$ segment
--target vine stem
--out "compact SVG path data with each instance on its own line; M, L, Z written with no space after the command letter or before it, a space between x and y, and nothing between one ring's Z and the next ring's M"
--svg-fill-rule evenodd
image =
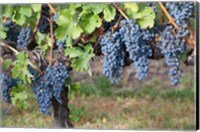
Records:
M17 51L17 50L10 46L1 41L0 40L0 45L4 47L8 48L14 52L16 54L20 53Z
M177 24L175 23L174 19L170 16L168 12L162 3L163 2L159 2L158 1L159 5L168 18L171 24L173 24L176 29L178 30L179 28Z
M19 54L19 51L18 51L12 47L5 43L1 41L0 40L0 45L9 49L15 53L16 55ZM34 64L29 61L28 64L35 69L37 69L39 71L41 70L34 65Z
M115 32L118 27L119 27L121 19L122 19L122 15L120 15L120 17L118 19L117 23L113 26L112 31L113 32Z
M34 35L35 35L38 29L38 24L39 26L40 19L38 19L35 26L34 31L33 29Z
M118 10L118 13L119 11L121 15L127 20L129 20L129 19L126 15L120 8L116 3L113 3L114 7Z
M50 30L51 44L51 48L50 52L49 63L52 64L53 60L53 53L54 41L53 28L53 12L51 12L50 21Z
M53 14L56 14L56 10L54 8L51 4L48 4L48 5L50 9Z
M4 61L4 60L1 56L0 58L0 63L1 65Z

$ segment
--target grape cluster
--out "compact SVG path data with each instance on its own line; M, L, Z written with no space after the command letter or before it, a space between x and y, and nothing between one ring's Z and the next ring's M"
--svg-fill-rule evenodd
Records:
M160 46L161 50L165 57L165 61L166 63L170 68L169 73L171 82L173 85L177 85L179 83L181 76L181 71L179 66L180 64L180 60L179 62L182 53L184 53L186 49L186 40L183 38L178 37L180 36L174 35L174 27L171 25L167 25L165 29L162 34L162 45Z
M100 42L102 49L101 48L103 55L104 53L105 57L103 61L103 74L108 77L109 77L112 82L114 83L120 80L123 69L124 62L125 56L124 44L123 44L120 33L117 30L113 35L111 31L109 31L101 38L101 42Z
M35 97L38 101L39 107L41 112L45 114L49 115L51 114L50 109L52 104L51 100L53 96L52 97L52 93L51 89L47 89L45 86L45 83L42 76L38 75L40 76L36 76L33 82L33 88L35 93Z
M34 76L33 84L33 88L35 93L35 96L38 101L39 107L41 112L45 114L50 115L51 114L50 110L52 103L52 99L54 96L56 100L60 103L62 103L61 93L63 92L66 79L69 77L69 72L66 66L60 63L59 64L49 65L46 70L46 74L44 78L41 73L40 75L37 71L30 67L29 69L30 73Z
M5 102L10 103L11 103L11 98L10 93L13 87L17 86L17 79L10 78L10 77L5 74L1 74L0 79L0 84L2 93L2 97Z
M33 34L33 32L30 28L26 27L28 28L23 28L20 32L19 37L18 35L17 45L19 48L23 48L27 47L27 46L29 43Z
M133 61L136 68L136 78L139 80L141 80L147 77L148 73L149 65L149 61L148 56L149 58L152 54L152 51L150 45L151 41L155 38L155 33L149 29L143 30L145 29L140 28L140 26L133 20L122 20L120 25L120 29L119 31L122 36L122 40L125 44L126 48L126 50L129 54L130 59Z
M188 22L191 17L192 16L194 15L195 7L195 3L193 2L167 2L166 5L170 10L170 14L175 20L175 21L179 28L177 32L177 35L180 37L190 36L190 33L188 29Z
M62 103L61 94L63 92L66 79L67 79L68 76L69 78L69 72L66 66L61 63L58 64L50 65L49 65L46 70L47 74L46 72L45 81L46 79L45 88L47 89L51 89L53 91L53 95L59 103Z
M153 29L143 29L133 20L121 20L120 25L118 30L113 33L112 34L109 30L101 39L102 53L105 55L103 67L103 71L105 76L109 77L112 82L118 82L121 77L122 72L125 58L126 56L126 52L128 52L130 58L134 63L137 69L135 77L139 80L141 80L147 77L149 66L149 61L148 57L152 56L152 51L150 45L150 43L154 40L156 35L156 31Z
M165 61L168 66L170 67L169 72L170 79L172 84L176 86L179 82L181 78L180 60L181 54L185 52L186 48L186 42L185 38L186 36L190 36L190 33L188 27L189 27L188 22L190 18L194 15L195 7L195 3L193 2L166 2L166 6L169 10L170 11L170 15L174 18L175 21L178 26L178 29L175 29L173 25L169 24L166 25L164 29L161 33L162 38L160 46L160 48L165 57Z
M4 23L4 27L5 26L8 28L7 35L5 39L6 40L10 42L15 42L16 44L18 37L18 36L20 32L22 27L21 26L16 24L10 19Z
M48 5L44 4L43 6L42 4L42 12L38 27L38 31L44 34L48 34L50 31L50 19L51 15L50 13L50 9ZM54 14L53 17L53 29L55 30L58 26L56 23L57 17L58 19L58 14Z
M49 89L45 88L45 82L43 76L34 69L30 67L29 68L30 73L34 76L33 85L33 89L35 93L35 98L37 99L39 106L40 111L45 114L49 115L51 114L50 109L52 104L51 100L53 96L52 97L52 93L51 89Z

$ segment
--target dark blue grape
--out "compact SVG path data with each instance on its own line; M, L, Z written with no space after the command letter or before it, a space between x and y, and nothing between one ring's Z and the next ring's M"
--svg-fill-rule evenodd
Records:
M50 109L52 105L52 102L51 101L53 96L52 94L52 90L50 89L45 88L45 81L42 75L39 73L34 69L30 67L29 68L30 73L34 76L33 85L33 89L35 93L35 98L37 99L39 106L40 111L45 114L49 115L51 114L51 110Z
M69 77L69 72L66 66L60 63L59 64L49 65L46 70L46 74L45 77L41 76L43 75L37 72L37 71L30 67L29 69L31 74L34 75L33 85L34 93L35 91L35 96L38 101L39 107L41 112L48 115L52 114L50 109L52 105L52 100L53 96L59 103L62 103L61 93L63 92L66 78Z
M11 78L5 74L1 74L0 79L0 84L2 93L2 97L5 102L10 103L11 103L11 98L10 93L13 88L17 86L17 84L18 80L16 79Z
M66 79L69 77L69 72L66 66L61 63L57 64L51 65L49 65L46 70L46 74L45 79L46 80L45 84L45 88L47 89L51 89L53 91L53 95L58 102L61 103L62 103L61 93L63 92Z
M19 35L18 38L17 43L17 47L22 48L23 48L27 47L30 42L31 38L33 34L33 32L30 28L26 27L28 28L25 28L21 30Z
M135 77L139 80L142 80L147 77L148 73L149 65L149 61L148 56L149 58L152 54L152 51L150 45L150 44L155 38L155 33L154 31L149 29L145 29L145 30L141 28L140 27L135 21L131 20L122 20L120 25L120 29L119 31L122 37L122 41L123 41L126 47L126 50L129 54L130 59L133 61L136 68L136 73Z
M174 27L171 25L167 25L165 29L162 33L162 40L160 48L165 57L165 61L166 63L170 68L169 73L171 82L173 85L177 85L179 82L181 78L180 61L181 54L185 52L186 48L186 40L184 38L180 38L178 35L174 35L175 33Z
M6 33L7 35L5 39L6 40L10 42L15 42L16 44L18 37L18 36L20 32L22 27L21 26L16 24L10 19L4 23L4 27L5 25L8 29L8 31Z
M121 79L121 75L123 70L124 61L125 57L125 47L122 41L120 33L116 31L113 35L111 31L108 31L101 39L101 43L100 41L102 53L106 56L105 57L103 61L103 74L107 77L109 77L112 82L113 84Z
M56 47L57 46L60 48L66 48L67 46L66 39L65 38L60 41L59 40L55 38Z
M42 4L42 12L38 27L38 31L44 34L48 34L50 31L50 16L51 18L50 9L48 6L48 5L44 4L43 6ZM53 29L55 30L58 26L56 23L57 17L58 19L58 14L54 14L53 17Z

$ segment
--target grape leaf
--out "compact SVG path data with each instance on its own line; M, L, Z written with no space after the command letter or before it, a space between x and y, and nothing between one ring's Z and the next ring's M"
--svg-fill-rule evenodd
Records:
M124 3L125 8L128 9L129 9L133 12L137 12L139 9L138 5L136 4L138 3Z
M29 72L28 67L29 62L28 57L28 55L26 53L22 52L20 52L20 53L16 55L17 57L17 61L16 59L13 63L14 68L13 66L12 71L12 76L13 78L17 78L21 79L24 83L29 82L27 83L31 83L31 79L33 78L33 75Z
M12 60L11 59L7 59L3 61L3 67L4 69L8 69L12 63Z
M3 16L12 17L12 16L14 13L14 9L12 5L6 5L8 6L3 6L2 14Z
M73 21L73 16L69 10L65 10L61 13L63 14L59 16L57 20L58 21L56 21L59 26L56 31L56 38L57 36L58 40L61 40L67 36L70 36L68 35L72 36L73 40L74 39L78 38L83 31L82 29L77 23Z
M101 20L99 16L100 15L91 15L93 16L89 17L87 22L84 26L83 28L85 29L83 30L87 32L85 33L92 33L96 28L101 26L102 22L101 24Z
M6 31L8 31L8 27L4 26L2 26L0 32L0 38L5 39L7 36Z
M75 23L73 22L72 21L70 27L72 28L69 28L70 34L71 35L73 39L77 39L83 31L82 28Z
M65 82L65 86L69 88L69 89L73 91L71 92L75 95L77 95L80 87L80 84L78 83L74 83L73 85L71 78L67 78Z
M41 10L41 4L31 4L31 6L34 12L40 12Z
M140 13L141 15L141 17L138 21L138 22L142 28L145 28L150 27L150 28L154 26L154 22L155 16L154 10L150 7L145 7L145 9Z
M30 107L30 105L27 101L28 97L28 95L25 89L27 88L23 85L19 84L16 86L18 87L14 87L11 91L10 96L11 94L11 101L13 105L19 107L19 108L21 111L25 110Z
M20 14L28 17L31 17L32 13L32 9L28 6L21 6L21 7L19 11Z
M83 8L83 11L87 11L87 12L91 11L95 14L93 15L96 15L102 12L103 10L106 6L107 5L102 3L100 4L84 4L82 8Z
M104 19L108 22L112 21L113 20L114 20L116 14L116 10L113 6L109 4L109 5L106 6L103 12L104 14Z
M82 46L82 48L78 47L74 47L68 48L65 50L65 55L67 55L71 58L72 62L72 67L78 71L78 72L82 72L84 70L88 70L89 75L91 75L91 70L90 65L89 63L91 59L94 55L93 50L93 48L91 44L87 44L86 46Z
M26 20L26 17L18 12L16 12L14 19L17 24L21 25L25 24Z

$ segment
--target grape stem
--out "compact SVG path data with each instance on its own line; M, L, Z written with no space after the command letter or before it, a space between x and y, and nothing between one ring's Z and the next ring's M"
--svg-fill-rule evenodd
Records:
M53 12L51 12L50 21L50 30L51 44L51 48L50 52L49 63L52 64L53 60L53 53L54 41L53 28Z
M40 19L38 19L36 23L35 27L33 31L34 33L34 37L38 29L38 24L39 26Z
M1 41L0 40L0 45L9 49L15 53L16 55L20 53L16 50L16 49ZM40 71L40 69L32 63L29 61L28 64L35 69L39 71Z
M0 58L0 63L1 65L4 61L4 60L1 56Z
M175 22L173 18L171 17L166 9L162 3L163 2L158 2L161 8L168 18L171 24L173 24L174 27L178 30L179 27L178 26Z
M129 20L129 19L126 15L120 8L116 3L113 3L114 6L121 15L127 20Z
M54 8L51 4L48 4L48 5L50 9L53 14L56 14L56 10Z
M117 22L116 23L113 27L112 30L112 32L115 32L118 27L119 27L121 19L122 19L122 15L119 16L121 17L119 17Z

